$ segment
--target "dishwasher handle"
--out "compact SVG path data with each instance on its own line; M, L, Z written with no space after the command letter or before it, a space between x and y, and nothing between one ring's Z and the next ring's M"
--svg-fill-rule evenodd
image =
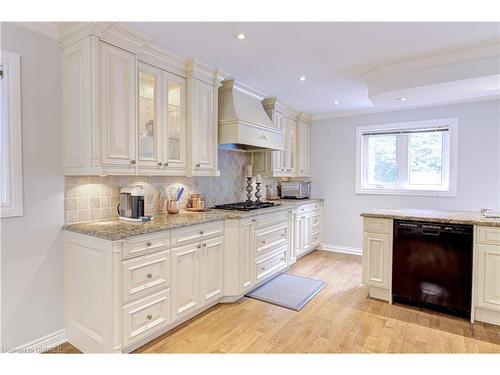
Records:
M433 236L440 236L441 232L441 228L440 226L432 225L422 225L421 233L422 235Z

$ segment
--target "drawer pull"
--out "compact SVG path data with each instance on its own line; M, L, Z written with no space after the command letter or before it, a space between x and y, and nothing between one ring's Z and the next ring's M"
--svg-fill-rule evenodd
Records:
M201 244L198 244L197 247L198 249L201 248Z
M153 275L151 274L153 273L149 273L145 276L149 279L151 279Z
M202 244L203 247L207 247L207 244L205 243Z
M285 236L284 232L283 234L282 232L280 236L283 238Z
M202 235L204 234L204 231L201 231L199 232L201 236Z
M153 246L152 245L152 242L148 242L150 241L146 242L146 246L149 247Z
M263 245L264 244L267 242L264 240L261 241Z
M152 315L150 313L148 316L147 314L147 319L150 320L152 319Z
M267 267L260 267L261 271L264 271L266 268Z

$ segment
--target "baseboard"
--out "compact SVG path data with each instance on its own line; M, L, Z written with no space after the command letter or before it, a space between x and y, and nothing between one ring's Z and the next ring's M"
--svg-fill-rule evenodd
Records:
M60 330L52 333L37 339L15 348L10 349L6 349L6 352L13 353L41 353L49 350L67 341L66 338L66 332L65 328Z
M326 243L322 242L319 247L320 250L330 251L335 252L348 254L361 256L362 254L362 249L360 248L351 247L345 246Z

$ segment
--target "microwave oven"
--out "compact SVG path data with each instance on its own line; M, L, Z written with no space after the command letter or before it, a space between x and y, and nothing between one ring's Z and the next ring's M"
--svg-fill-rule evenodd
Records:
M311 181L286 181L281 183L281 198L296 199L303 199L310 198L311 194Z

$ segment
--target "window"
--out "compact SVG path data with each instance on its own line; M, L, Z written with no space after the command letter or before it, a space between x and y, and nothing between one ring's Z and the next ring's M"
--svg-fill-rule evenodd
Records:
M1 166L0 181L0 217L23 216L22 185L22 161L21 138L20 78L20 56L5 51L1 51L0 74L0 159Z
M359 127L356 129L357 145L356 168L356 193L363 194L427 195L444 196L456 196L456 188L457 119L440 119L434 120Z

